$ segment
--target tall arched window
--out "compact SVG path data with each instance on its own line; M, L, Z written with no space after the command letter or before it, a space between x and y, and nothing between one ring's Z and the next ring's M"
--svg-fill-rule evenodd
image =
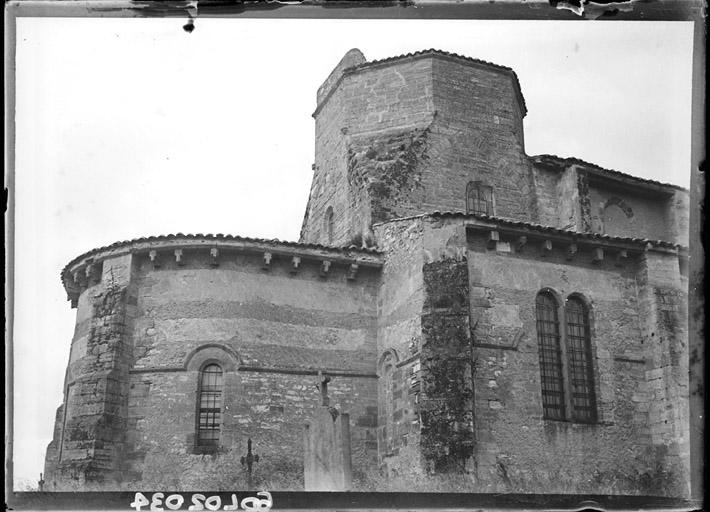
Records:
M565 407L565 398L562 359L558 313L558 304L551 292L540 292L536 299L536 319L541 379L544 418L564 420L566 418Z
M394 389L394 374L399 357L394 349L387 349L380 358L378 365L379 371L378 392L380 399L378 402L378 440L380 457L390 454L394 447L395 424L394 417L395 406Z
M325 215L324 224L324 228L326 236L326 240L328 244L332 244L333 240L334 227L333 214L333 209L330 205L326 211Z
M394 366L391 364L387 364L384 369L382 378L383 380L383 394L385 414L384 431L384 441L385 453L389 453L393 449L394 433L394 417L393 376Z
M215 447L219 445L221 418L222 390L222 368L218 365L213 363L205 366L200 373L198 407L198 421L197 444L200 447Z
M492 187L483 184L479 181L472 181L467 184L466 195L466 209L467 213L490 215L494 215L494 204L493 191Z
M589 318L586 306L580 298L572 296L567 299L565 307L566 327L566 338L567 358L569 370L572 411L572 419L581 422L592 422L596 420L596 414L592 359Z

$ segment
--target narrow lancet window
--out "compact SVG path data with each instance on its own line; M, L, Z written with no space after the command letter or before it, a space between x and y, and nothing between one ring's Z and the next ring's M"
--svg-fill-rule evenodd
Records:
M324 226L326 237L327 244L333 244L334 231L333 208L329 206L326 211L325 217Z
M220 366L216 364L209 364L203 368L200 374L200 378L198 412L198 429L197 444L201 447L215 447L219 445L221 418L222 388L222 370Z
M556 299L548 292L540 292L536 300L536 320L541 378L542 396L544 417L548 419L565 420L565 399L563 373L562 358L560 344L560 333Z
M594 422L596 418L595 398L589 320L587 309L584 303L578 297L569 297L565 306L566 325L567 357L569 369L572 407L572 420L580 422Z

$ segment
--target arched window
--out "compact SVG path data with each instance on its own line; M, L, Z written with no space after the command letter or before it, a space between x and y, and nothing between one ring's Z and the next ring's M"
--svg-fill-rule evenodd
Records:
M577 297L572 296L567 299L565 307L566 327L566 343L569 372L572 412L572 419L581 422L592 422L596 420L596 415L591 346L589 317L585 303Z
M394 366L388 363L384 368L382 379L383 393L385 421L383 427L384 452L388 453L393 449L394 435L394 413L393 378Z
M566 419L565 406L565 399L560 332L558 316L558 304L551 292L540 292L536 299L536 319L541 379L544 418L562 420Z
M333 209L330 205L326 211L325 215L324 224L324 229L326 236L326 240L328 244L332 244L333 240L334 227L333 224Z
M212 363L204 366L200 373L198 400L198 422L197 445L204 448L217 447L219 443L221 419L222 389L222 368L216 364Z
M395 428L394 413L395 409L394 386L394 374L399 357L394 349L389 349L384 352L379 361L378 366L379 370L378 374L379 378L379 398L378 436L380 456L391 454L395 444Z
M493 191L492 187L483 184L479 181L472 181L467 184L466 195L466 212L475 214L494 215L494 206Z

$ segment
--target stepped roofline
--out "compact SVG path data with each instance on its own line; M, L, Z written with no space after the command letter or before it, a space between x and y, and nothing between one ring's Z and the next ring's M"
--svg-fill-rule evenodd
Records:
M462 55L432 48L371 61L367 61L343 68L336 80L336 77L340 62L319 89L318 103L312 115L315 118L346 75L381 66L396 64L406 60L412 60L420 58L433 57L443 58L470 65L484 67L510 76L513 80L516 93L521 107L522 117L526 115L527 109L518 78L514 70L509 67ZM364 58L359 50L354 49L345 54L341 63L350 55L357 61L356 56Z
M631 182L635 185L647 185L651 188L657 189L671 189L689 192L686 188L676 185L639 177L619 171L602 167L596 164L585 161L575 157L562 157L550 154L541 154L539 155L529 156L533 163L548 168L561 171L572 165L578 165L583 167L596 173L601 177L623 182Z

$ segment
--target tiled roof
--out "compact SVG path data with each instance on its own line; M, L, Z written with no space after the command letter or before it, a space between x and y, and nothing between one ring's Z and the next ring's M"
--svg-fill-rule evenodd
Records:
M407 58L428 55L441 55L472 63L478 64L504 71L510 73L513 77L521 99L523 110L523 115L527 114L527 109L520 85L517 75L513 69L509 67L470 57L437 49L431 48L423 50L366 62L345 69L344 71L355 70L369 67L375 65L390 62Z
M308 249L321 250L343 254L357 252L372 255L378 255L382 253L375 249L363 248L352 245L347 247L337 247L318 244L284 241L277 239L253 238L234 235L216 234L186 234L178 233L172 234L144 237L116 242L106 246L95 248L76 257L65 266L61 273L62 280L69 268L82 260L102 252L142 243L199 240L213 241L217 242L224 241L231 241L266 244L272 246L279 246L297 249Z
M631 179L641 183L645 183L658 186L667 187L688 192L688 189L681 187L677 185L659 182L654 180L637 177L632 175L611 169L604 168L598 165L573 157L562 158L556 155L546 154L543 154L530 157L534 162L556 166L579 165L589 167L608 175L612 177Z
M435 211L427 215L431 217L450 217L473 218L494 222L506 226L531 229L545 233L567 236L572 236L578 239L597 240L601 240L613 243L614 242L640 244L645 244L650 243L655 246L667 248L685 249L686 247L679 244L661 240L655 240L643 238L623 237L615 237L603 234L566 230L544 225L506 219L487 215L449 211L443 212Z

